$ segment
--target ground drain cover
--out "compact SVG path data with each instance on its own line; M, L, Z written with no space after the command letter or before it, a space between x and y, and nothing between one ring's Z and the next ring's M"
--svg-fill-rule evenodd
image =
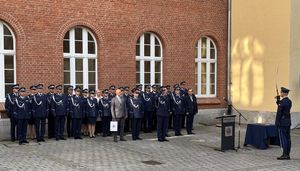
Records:
M142 161L142 163L149 165L160 165L163 164L157 161L151 160L147 160L149 161Z

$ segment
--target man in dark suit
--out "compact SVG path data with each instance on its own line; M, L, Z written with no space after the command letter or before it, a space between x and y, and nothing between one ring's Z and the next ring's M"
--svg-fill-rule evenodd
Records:
M9 119L10 117L11 128L10 133L11 131L11 141L14 142L17 136L16 135L17 120L14 116L13 110L14 108L14 102L15 100L18 96L19 84L16 84L12 86L13 92L7 95L6 98L5 104L6 114L7 112Z
M48 138L50 139L55 137L55 118L54 114L51 109L54 104L53 99L53 97L55 93L55 85L52 84L48 86L48 89L49 91L47 95L48 100L47 105L48 103L48 112L49 110L48 117Z
M187 117L186 118L186 126L187 134L195 134L192 132L194 116L195 115L198 113L198 109L197 100L194 94L193 93L193 89L188 89L188 94L186 97L185 95L186 112Z
M124 99L124 96L121 96L121 91L122 90L118 89L116 91L116 96L112 99L111 104L111 110L113 121L117 121L118 123L118 130L120 133L120 141L126 141L124 138L124 129L125 121L128 116L127 102L125 97ZM114 142L117 142L117 132L114 132Z
M291 141L290 132L291 120L291 116L290 111L292 106L292 102L288 97L289 90L287 88L281 87L280 98L278 95L277 98L277 102L276 100L277 106L278 104L277 111L275 125L277 126L279 134L280 143L281 149L282 147L283 152L282 156L281 156L276 159L281 160L288 160L290 159ZM281 96L281 101L280 99Z

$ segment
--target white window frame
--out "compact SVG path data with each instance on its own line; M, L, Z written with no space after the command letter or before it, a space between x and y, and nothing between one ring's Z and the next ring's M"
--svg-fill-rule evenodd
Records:
M160 71L160 85L164 84L163 83L163 47L161 42L158 36L155 34L151 32L144 32L140 37L140 44L139 42L140 50L140 55L138 56L136 56L136 61L139 61L140 63L140 84L145 85L145 80L144 76L145 70L145 61L150 61L150 85L157 84L156 82L155 84L155 62L159 61L161 62ZM150 34L150 56L144 56L144 42L145 34ZM155 57L155 38L158 40L160 47L161 52L160 57ZM144 85L143 88L144 90Z
M217 49L216 45L213 40L208 37L201 37L198 41L196 46L197 54L197 58L195 58L195 62L197 65L198 66L196 82L197 88L197 92L196 97L212 98L217 96L217 55ZM210 94L210 85L211 87L210 80L210 64L213 63L215 64L215 77L214 94ZM201 89L202 84L201 81L202 78L201 67L203 63L206 64L206 70L207 68L206 75L206 94L202 94ZM204 59L201 58L202 50L201 46L202 44L202 38L206 38L206 46L207 44L206 51L206 58ZM210 51L211 47L210 46L210 42L212 42L214 46L215 52L215 59L211 59L210 56Z
M16 82L16 41L14 33L10 27L7 24L0 20L0 72L0 92L3 92L1 93L0 94L0 102L4 102L6 93L5 90L5 72L4 74L5 68L5 61L4 56L7 55L13 56L14 60L14 85ZM4 25L7 27L12 35L13 39L13 50L4 50Z
M97 56L97 42L95 37L90 30L84 27L77 26L69 30L69 53L63 53L64 57L65 58L69 58L70 62L70 84L67 85L77 86L76 85L76 66L75 59L83 59L83 89L88 88L89 72L88 63L88 59L95 59L95 89L97 89L98 85L98 77ZM75 29L77 28L81 28L82 30L82 53L75 53ZM88 37L88 33L93 37L95 45L95 54L88 54L88 41L89 43Z

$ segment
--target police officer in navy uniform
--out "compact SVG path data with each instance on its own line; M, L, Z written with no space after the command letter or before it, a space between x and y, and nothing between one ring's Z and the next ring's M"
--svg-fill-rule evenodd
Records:
M167 90L165 86L162 86L161 89L162 90L160 94L156 98L156 109L157 119L157 134L158 140L159 142L168 141L166 138L167 130L168 129L169 117L171 113L170 106L170 102L167 94Z
M86 110L87 120L89 134L90 138L95 138L95 127L97 118L99 114L99 106L96 98L95 97L95 90L89 90L89 97L87 99L87 104L85 110Z
M87 104L88 94L88 89L83 89L82 91L83 107L83 111L82 124L82 128L83 134L84 136L88 136L89 132L88 134L88 119L86 111Z
M11 141L13 142L15 141L17 136L16 134L17 120L14 115L14 103L15 99L19 96L18 94L19 88L19 84L14 84L12 87L13 92L7 95L6 98L5 104L6 114L7 112L9 119L10 117L10 122L11 130L10 128L11 137Z
M81 134L81 127L83 115L83 100L81 96L80 97L81 89L80 87L76 87L75 90L75 95L72 97L71 98L70 111L72 119L73 135L75 140L76 139L82 139Z
M63 93L63 86L61 85L57 85L56 88L57 92L53 97L52 95L53 99L52 111L55 117L55 136L57 141L60 140L66 140L64 137L64 132L65 120L67 112L67 104L68 104L66 95L64 94Z
M288 160L290 159L291 141L290 133L291 119L291 113L290 113L292 105L292 101L288 98L289 89L282 87L281 88L280 96L281 97L277 96L277 102L276 100L277 106L278 104L277 111L275 125L277 126L279 134L280 144L283 151L283 152L282 156L281 156L276 159L281 160ZM280 97L282 98L280 101Z
M14 115L17 120L18 124L18 136L19 144L22 145L25 143L29 143L28 142L26 139L27 131L27 127L28 121L30 118L31 112L31 108L30 101L28 96L26 96L26 89L23 87L22 86L19 90L19 92L20 96L16 97L14 103L15 103L14 108Z
M55 117L53 111L51 109L54 104L53 99L53 97L55 93L55 85L52 84L48 86L48 89L49 91L47 95L48 103L48 112L49 110L48 117L48 138L50 139L55 137Z
M34 119L33 114L31 114L31 116L28 122L29 128L29 135L32 140L35 138L35 131L34 127L35 123L35 117ZM33 86L30 86L31 93L30 91L29 97L28 95L30 101L31 107L32 109L33 101L34 103L33 99L35 95L37 92L37 88L34 84Z
M185 107L185 102L183 97L180 93L180 89L181 88L177 87L175 88L175 92L171 94L171 108L174 118L174 124L173 122L174 128L175 136L179 136L183 135L181 133L182 119L185 114L186 114Z
M134 88L135 89L132 89L133 96L129 98L130 104L130 115L132 126L132 140L143 140L140 138L140 134L142 119L144 116L144 107L142 99L139 96L140 91Z
M32 114L35 120L35 126L36 132L37 142L44 142L45 129L46 119L49 112L48 107L48 100L46 95L42 93L43 91L43 84L38 84L37 87L37 95L36 93L33 97L32 104Z
M198 108L196 96L193 94L193 90L191 88L189 89L188 90L188 95L185 96L186 112L187 117L186 118L186 126L187 134L195 134L192 132L194 116L195 115L198 113Z
M186 81L182 81L180 84L180 93L183 97L184 96L188 95L188 89L186 88L187 84ZM182 128L185 128L186 115L184 115L182 119Z
M121 89L121 92L123 88L123 91L122 96L126 99L127 105L128 106L129 106L129 102L131 95L129 92L129 87L127 86L123 87L118 88ZM124 131L127 132L131 131L131 123L132 125L130 118L128 118L130 117L126 118L125 122L125 126ZM128 107L128 114L130 111L129 112L130 108Z
M105 137L109 136L111 135L110 130L110 121L112 120L111 107L111 98L109 97L109 93L108 89L106 89L102 91L103 95L103 98L99 100L99 108L100 116L102 120L102 136Z
M156 98L159 94L159 93L158 89L159 85L154 84L150 87L152 87L152 93L155 100ZM153 113L153 121L152 126L153 130L157 128L157 119L156 110L157 110L155 106Z
M73 96L73 86L68 86L67 89L68 92L67 97L67 131L68 137L72 137L73 136L72 129L72 118L70 112L71 99Z
M153 128L153 117L155 109L155 99L154 95L151 91L151 87L150 85L146 85L145 88L146 89L144 93L143 93L141 97L143 102L144 108L144 131L145 133L149 133L152 132Z

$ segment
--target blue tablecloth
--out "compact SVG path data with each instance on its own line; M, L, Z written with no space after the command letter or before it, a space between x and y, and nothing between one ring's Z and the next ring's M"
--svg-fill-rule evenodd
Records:
M245 139L244 146L249 145L251 145L257 148L262 149L267 149L269 144L272 145L279 145L279 140L277 127L274 125L256 124L248 124L247 127Z

